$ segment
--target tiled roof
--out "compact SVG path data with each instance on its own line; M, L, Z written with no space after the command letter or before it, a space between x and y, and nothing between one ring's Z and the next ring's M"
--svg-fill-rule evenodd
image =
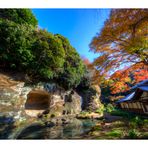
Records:
M132 90L142 85L148 85L148 79L145 80L137 84L131 88Z
M136 90L125 97L115 102L118 103L119 103L132 100L136 94L136 92L137 94L139 89L143 91L148 91L148 79L146 80L145 80L139 83L130 89L136 89Z
M140 89L144 91L148 91L148 83L147 85L143 85L138 87Z
M132 99L135 94L135 92L132 93L121 99L116 102L117 103L125 102L126 101L132 100Z

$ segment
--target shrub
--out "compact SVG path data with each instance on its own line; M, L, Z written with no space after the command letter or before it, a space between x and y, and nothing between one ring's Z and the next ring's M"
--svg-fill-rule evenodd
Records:
M112 111L111 114L112 115L118 116L122 116L128 118L129 120L131 116L132 116L130 112L129 114L129 112L118 109L116 109Z
M143 123L144 125L148 125L148 119L144 119Z
M121 137L122 135L122 131L118 129L113 129L113 130L105 134L108 136L111 137Z
M107 104L106 108L105 106L105 111L109 113L110 113L115 110L115 107L111 104Z
M143 120L139 117L137 116L131 119L129 124L132 128L136 128L142 125L143 125Z
M99 108L100 109L98 109L94 112L101 114L103 113L105 109L103 104L101 104Z
M58 76L60 72L63 72L63 66L65 59L65 53L64 49L60 40L52 34L47 32L46 30L38 30L34 32L35 41L32 46L32 50L34 55L35 55L34 61L31 64L32 69L34 69L34 71L32 71L34 75L39 75L37 76L43 79L50 79L54 78Z
M136 129L131 129L130 131L129 129L128 136L129 138L134 139L138 138L140 134Z

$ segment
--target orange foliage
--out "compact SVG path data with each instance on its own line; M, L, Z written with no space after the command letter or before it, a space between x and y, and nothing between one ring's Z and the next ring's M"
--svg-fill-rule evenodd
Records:
M90 50L100 54L100 56L94 60L93 65L97 68L99 75L97 76L102 75L101 76L107 73L115 70L121 67L121 66L130 65L137 63L148 65L148 58L147 60L148 54L147 50L148 48L148 35L147 37L148 31L148 9L113 9L111 12L109 19L105 22L104 26L101 31L94 37L90 45ZM136 66L132 69L136 69L137 64ZM115 74L118 76L118 73ZM127 88L127 86L124 87Z
M148 79L148 66L147 66L140 64L136 64L127 69L123 70L119 70L114 73L110 78L110 79L112 82L110 85L111 92L112 94L116 94L121 92L125 92L129 90L131 88L130 85L132 86L146 79Z

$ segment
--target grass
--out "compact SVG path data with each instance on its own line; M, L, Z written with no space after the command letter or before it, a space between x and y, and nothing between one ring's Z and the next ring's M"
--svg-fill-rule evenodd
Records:
M104 112L106 112L114 116L119 116L123 118L120 118L116 121L109 122L109 123L105 120L100 120L99 122L103 123L101 124L99 124L93 127L92 129L88 134L88 138L91 139L148 139L148 131L147 133L148 125L148 119L146 119L143 117L139 115L134 114L127 111L124 111L115 107L111 104L109 104L105 106L105 108ZM86 115L85 116L89 114L89 112L82 112L82 115ZM97 110L96 112L98 112Z
M146 119L143 117L139 115L125 111L122 110L114 107L114 106L110 104L106 106L105 111L106 112L110 114L110 115L124 117L116 121L113 121L109 123L107 121L103 121L101 122L106 124L99 124L92 128L92 129L89 134L88 132L88 137L92 139L148 139L148 130L147 132L148 126L148 119ZM81 114L85 114L87 113L83 113Z
M111 131L106 133L105 135L110 138L119 138L123 135L123 131L119 129L112 129Z
M111 106L109 106L109 110L108 108L110 114L116 116L122 116L123 118L117 121L110 122L110 123L103 126L101 125L97 125L99 126L94 127L90 134L93 138L94 139L148 139L148 130L147 132L148 126L148 119L146 119L143 117L142 116L131 113L118 109L114 108Z
M148 139L148 132L144 133L143 134L142 136L141 134L141 138L144 139Z
M140 137L140 132L136 129L130 129L128 133L128 137L131 139L136 139Z
M143 124L148 126L148 119L144 119Z
M94 126L92 130L98 131L102 129L101 126L96 125L95 128Z

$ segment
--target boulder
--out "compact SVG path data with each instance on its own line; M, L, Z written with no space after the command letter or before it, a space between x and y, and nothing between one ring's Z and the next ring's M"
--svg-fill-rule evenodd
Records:
M51 100L49 108L51 116L52 115L58 116L62 115L64 107L64 105L63 107L64 101L61 95L55 92L55 93L52 94L53 93L50 93L51 95Z
M51 99L52 97L51 102L52 102L50 106L50 114L53 114L57 116L61 116L63 113L64 115L71 114L79 114L81 110L81 98L76 92L72 91L73 92L64 92L66 93L59 95L58 94L54 95L56 94L52 95Z
M72 91L70 94L65 96L65 105L64 103L65 110L64 108L65 114L79 114L81 111L81 98L76 92Z

